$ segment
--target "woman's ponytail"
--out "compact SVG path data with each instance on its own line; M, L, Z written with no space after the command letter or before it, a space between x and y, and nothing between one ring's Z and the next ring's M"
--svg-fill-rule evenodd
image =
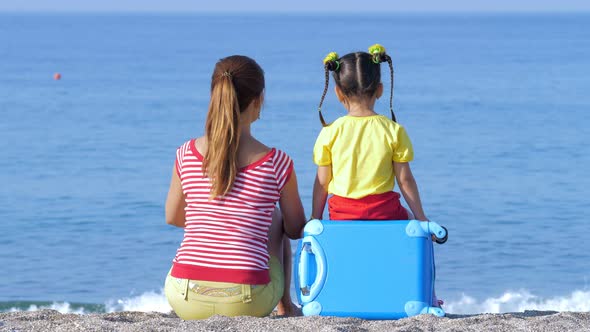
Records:
M218 196L223 196L230 191L237 174L237 154L240 136L240 110L236 91L232 79L231 73L225 71L220 77L214 78L218 82L213 82L208 114L206 122L205 131L208 149L204 157L203 169L210 179L212 185L211 194L212 199Z
M211 80L211 97L205 127L205 132L207 148L202 165L203 171L210 180L212 187L210 193L210 198L222 197L228 194L232 188L238 173L238 151L240 143L241 131L240 125L241 112L245 111L253 102L262 101L265 84L263 70L254 60L246 56L238 55L233 55L219 60L214 69Z

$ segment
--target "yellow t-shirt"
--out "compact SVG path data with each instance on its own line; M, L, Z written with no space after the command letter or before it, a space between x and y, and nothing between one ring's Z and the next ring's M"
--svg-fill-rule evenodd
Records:
M393 191L395 176L392 162L410 162L413 158L413 150L411 142L404 128L400 125L384 116L380 115L357 117L347 115L338 119L328 126L323 128L318 137L314 146L313 157L314 163L320 166L332 165L332 178L328 189L329 193L348 198L361 198L369 195Z

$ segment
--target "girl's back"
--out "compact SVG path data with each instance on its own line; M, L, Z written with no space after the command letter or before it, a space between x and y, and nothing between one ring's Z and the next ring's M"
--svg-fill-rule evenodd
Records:
M332 165L332 174L333 178L329 189L331 193L350 198L360 198L368 195L384 193L392 190L394 183L393 161L406 162L412 159L413 155L411 143L403 127L384 116L377 115L358 117L348 115L340 118L322 130L318 138L314 151L314 160L319 166Z

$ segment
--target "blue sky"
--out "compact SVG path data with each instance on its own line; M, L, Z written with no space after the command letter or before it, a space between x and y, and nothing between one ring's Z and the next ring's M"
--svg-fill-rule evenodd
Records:
M135 0L102 0L98 1L70 0L0 0L0 11L134 11L221 12L237 11L262 12L289 11L308 12L378 12L382 11L391 12L406 12L429 11L433 12L474 11L482 12L497 11L537 12L590 11L590 0L422 0L405 1L395 0L343 0L335 2L312 0L261 0L257 1L235 0Z

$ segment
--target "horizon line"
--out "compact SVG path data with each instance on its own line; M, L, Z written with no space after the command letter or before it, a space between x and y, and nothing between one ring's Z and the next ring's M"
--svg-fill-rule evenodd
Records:
M526 10L520 9L505 9L483 10L464 9L442 10L390 10L386 11L358 10L285 10L278 9L272 10L201 10L183 10L179 9L171 10L166 9L162 10L146 9L107 9L103 10L57 9L32 10L26 9L22 10L8 10L0 9L0 14L182 14L226 14L230 15L241 14L322 14L320 15L365 14L381 15L388 14L590 14L590 9L561 9L557 10L545 9Z

